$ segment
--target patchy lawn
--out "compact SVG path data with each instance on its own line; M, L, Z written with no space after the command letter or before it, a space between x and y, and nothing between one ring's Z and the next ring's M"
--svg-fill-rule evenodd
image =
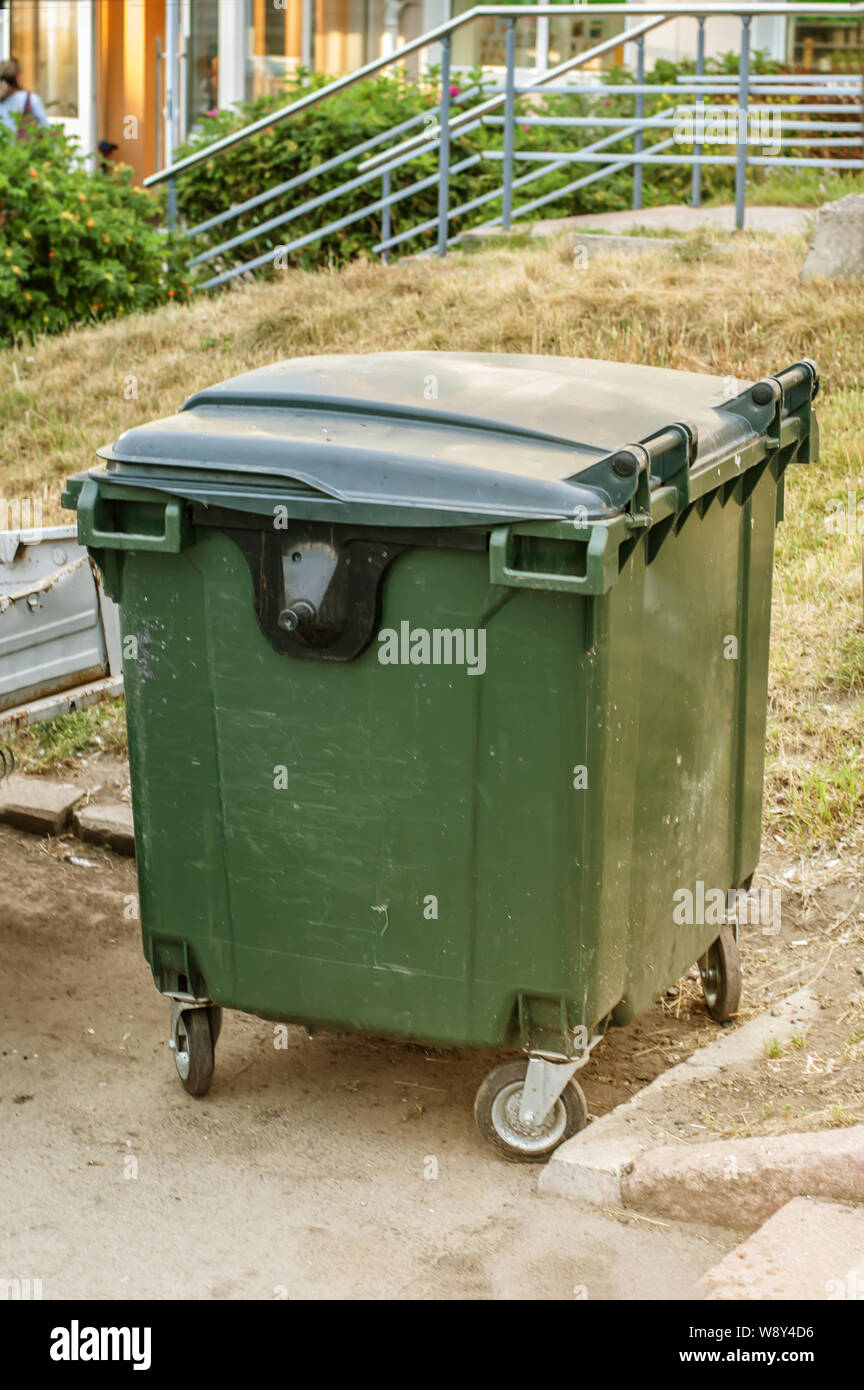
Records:
M317 353L428 349L542 353L603 358L755 379L809 355L820 364L823 385L818 403L823 445L819 464L789 469L785 520L778 533L765 814L765 834L790 853L862 849L864 646L860 535L829 533L824 522L829 499L864 494L864 282L798 282L804 246L792 240L776 243L770 257L758 239L745 238L734 256L717 254L708 238L661 242L651 260L601 258L580 271L560 244L492 248L467 256L401 262L389 268L361 260L337 272L287 271L279 278L154 312L0 353L0 405L4 422L5 498L42 498L46 522L69 521L58 502L64 477L94 464L93 449L135 424L172 412L189 393L222 378L286 357ZM20 737L16 751L23 766L41 770L106 736L117 746L116 719L88 711L53 732L45 726Z

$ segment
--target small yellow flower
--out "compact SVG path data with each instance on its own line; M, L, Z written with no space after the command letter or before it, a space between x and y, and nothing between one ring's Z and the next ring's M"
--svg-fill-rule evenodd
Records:
M20 275L21 272L19 267L13 264L11 268L13 274Z
M87 227L90 228L94 227L95 223L93 218L88 218L86 224Z

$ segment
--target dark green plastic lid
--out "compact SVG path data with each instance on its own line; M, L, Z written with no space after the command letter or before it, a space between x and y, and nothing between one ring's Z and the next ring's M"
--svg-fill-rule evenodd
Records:
M429 352L310 357L283 362L230 379L192 396L175 416L131 429L100 453L112 482L160 490L202 505L265 514L281 503L297 518L405 526L478 526L523 519L598 519L620 510L634 494L636 481L624 475L616 451L684 421L692 444L691 469L729 455L764 431L758 410L750 419L730 405L728 379L619 363L553 357ZM774 413L773 400L763 413L767 422Z

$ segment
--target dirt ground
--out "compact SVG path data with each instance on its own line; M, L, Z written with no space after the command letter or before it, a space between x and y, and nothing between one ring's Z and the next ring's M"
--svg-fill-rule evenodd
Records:
M229 1014L219 1042L214 1086L204 1101L189 1099L177 1081L168 1047L168 1008L156 993L140 950L133 861L70 838L42 840L0 825L0 1010L0 1128L4 1161L0 1174L0 1277L42 1278L45 1297L340 1298L690 1298L699 1277L737 1242L733 1233L616 1213L588 1212L567 1199L537 1196L535 1169L501 1163L474 1134L473 1093L494 1059L490 1054L444 1052L365 1038L310 1037L291 1028L287 1051L272 1048L272 1029L260 1020ZM820 1001L818 1016L806 1036L774 1049L746 1072L677 1088L663 1121L675 1141L829 1126L864 1120L864 906L861 850L849 845L830 858L793 861L783 845L769 847L755 885L782 885L782 930L776 935L741 927L745 989L740 1018L752 1017L807 983ZM694 979L686 978L636 1023L610 1032L580 1076L591 1116L600 1116L716 1034ZM100 754L74 771L96 799L122 796L129 780L123 760Z
M2 1054L0 1058L0 1276L41 1279L45 1298L578 1298L693 1298L696 1280L736 1243L727 1231L583 1211L568 1200L538 1197L535 1170L501 1163L473 1132L472 1097L491 1059L477 1054L440 1054L372 1039L309 1039L302 1029L290 1029L288 1050L274 1051L271 1029L259 1020L229 1014L219 1043L215 1084L204 1101L191 1100L179 1086L168 1048L168 1008L155 991L140 949L137 922L123 919L126 895L135 893L134 864L96 847L40 840L0 825Z

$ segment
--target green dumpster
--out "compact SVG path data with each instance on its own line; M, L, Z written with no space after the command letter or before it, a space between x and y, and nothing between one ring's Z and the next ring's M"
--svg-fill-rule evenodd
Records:
M182 1082L194 1096L208 1091L223 1007L279 1021L448 1045L512 1050L479 1088L475 1110L480 1131L503 1157L537 1162L587 1120L575 1074L608 1024L633 1018L698 959L709 1012L722 1021L738 1008L739 970L734 929L698 904L749 883L759 855L773 545L787 464L815 458L817 368L808 360L754 383L609 362L487 354L398 353L298 359L248 373L192 396L175 416L130 430L101 452L102 465L69 481L64 497L121 613L143 947L158 989L172 1001L172 1046ZM676 910L688 892L698 910Z

